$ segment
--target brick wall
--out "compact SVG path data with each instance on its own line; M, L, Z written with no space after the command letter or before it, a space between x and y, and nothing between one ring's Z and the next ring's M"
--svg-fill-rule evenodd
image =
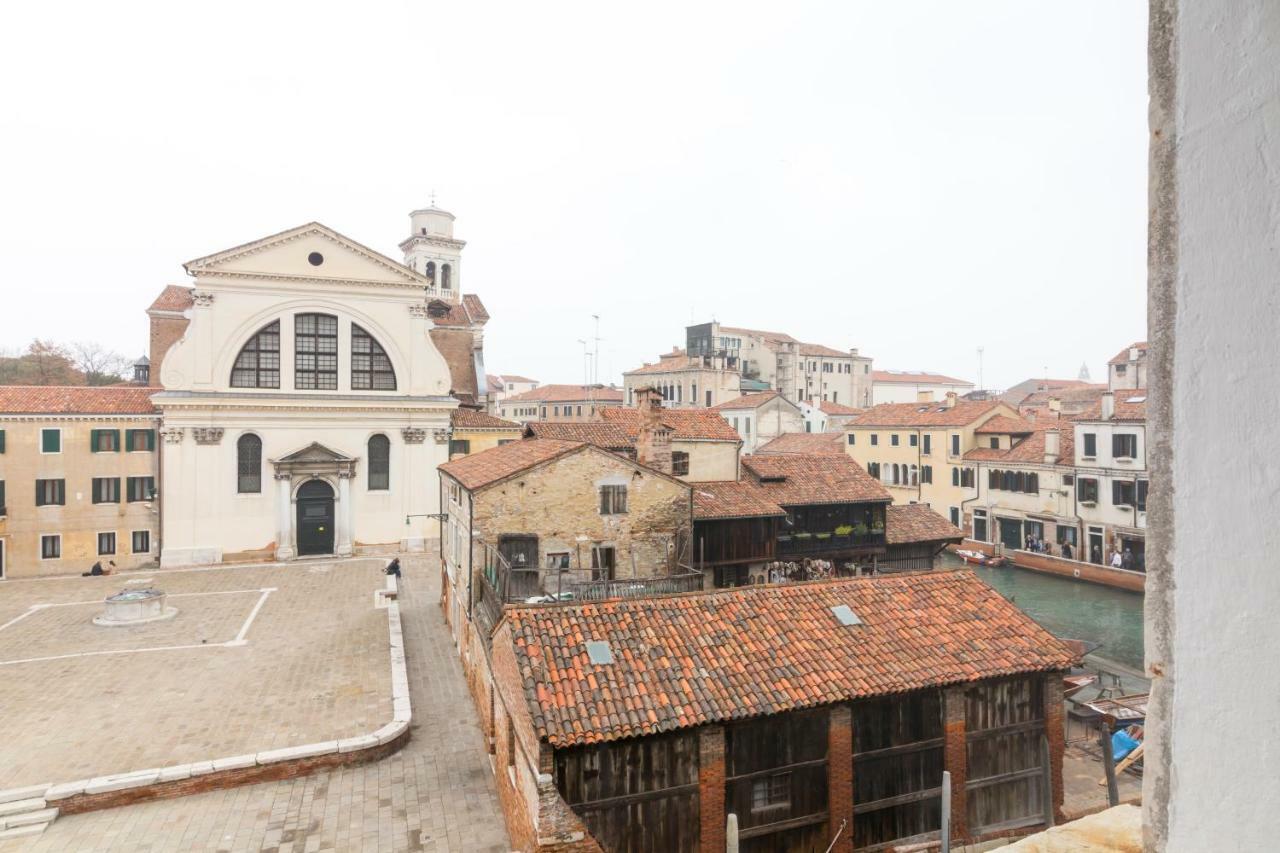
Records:
M161 386L161 366L166 353L185 333L190 321L184 317L151 316L150 321L150 385Z
M853 737L851 709L846 703L831 707L829 719L828 744L828 781L829 835L834 836L840 829L842 819L846 824L832 853L853 851L854 828L853 751Z
M964 692L962 686L944 689L944 769L950 773L952 790L951 811L952 839L968 838L966 785L967 779L967 752Z
M1052 790L1051 795L1055 824L1065 822L1064 809L1063 763L1065 744L1064 695L1063 672L1053 672L1044 676L1045 730L1048 743Z
M705 726L699 729L699 776L700 850L704 853L723 853L726 846L725 780L725 739L723 726Z

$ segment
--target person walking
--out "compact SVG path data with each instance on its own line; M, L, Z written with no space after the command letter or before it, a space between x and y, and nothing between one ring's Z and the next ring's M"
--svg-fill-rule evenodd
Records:
M402 578L400 561L398 557L396 557L385 567L384 572L385 574L394 576L398 579Z

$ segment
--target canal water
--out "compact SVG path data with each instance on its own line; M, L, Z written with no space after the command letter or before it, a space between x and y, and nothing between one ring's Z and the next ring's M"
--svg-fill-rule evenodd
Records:
M1139 673L1143 671L1143 595L1136 593L1013 567L992 568L969 566L987 583L1054 635L1103 644L1091 656L1101 663L1113 662ZM940 568L963 568L967 565L950 553L943 553L939 561Z

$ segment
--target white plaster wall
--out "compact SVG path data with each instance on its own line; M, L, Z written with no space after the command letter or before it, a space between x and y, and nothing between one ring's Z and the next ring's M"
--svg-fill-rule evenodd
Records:
M1276 366L1280 361L1280 72L1280 4L1208 0L1154 0L1151 7L1152 137L1151 372L1155 504L1152 541L1157 546L1147 604L1147 659L1157 678L1148 772L1143 782L1147 846L1170 851L1276 850L1275 809L1280 800L1280 688L1274 672L1280 644L1280 574L1277 564L1280 547L1280 458L1275 453L1274 431L1280 411Z
M935 384L911 384L891 382L872 382L872 404L917 402L920 390L933 393L933 402L942 402L948 392L955 392L959 397L975 389L972 384L957 385Z

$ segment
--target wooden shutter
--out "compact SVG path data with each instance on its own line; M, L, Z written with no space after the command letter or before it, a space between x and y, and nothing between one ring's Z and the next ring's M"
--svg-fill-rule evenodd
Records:
M1039 492L1038 483L1038 473L1032 473L1028 474L1027 482L1028 492L1035 494Z
M1113 490L1112 503L1116 506L1120 506L1124 504L1124 498L1122 490L1122 481L1113 481Z

